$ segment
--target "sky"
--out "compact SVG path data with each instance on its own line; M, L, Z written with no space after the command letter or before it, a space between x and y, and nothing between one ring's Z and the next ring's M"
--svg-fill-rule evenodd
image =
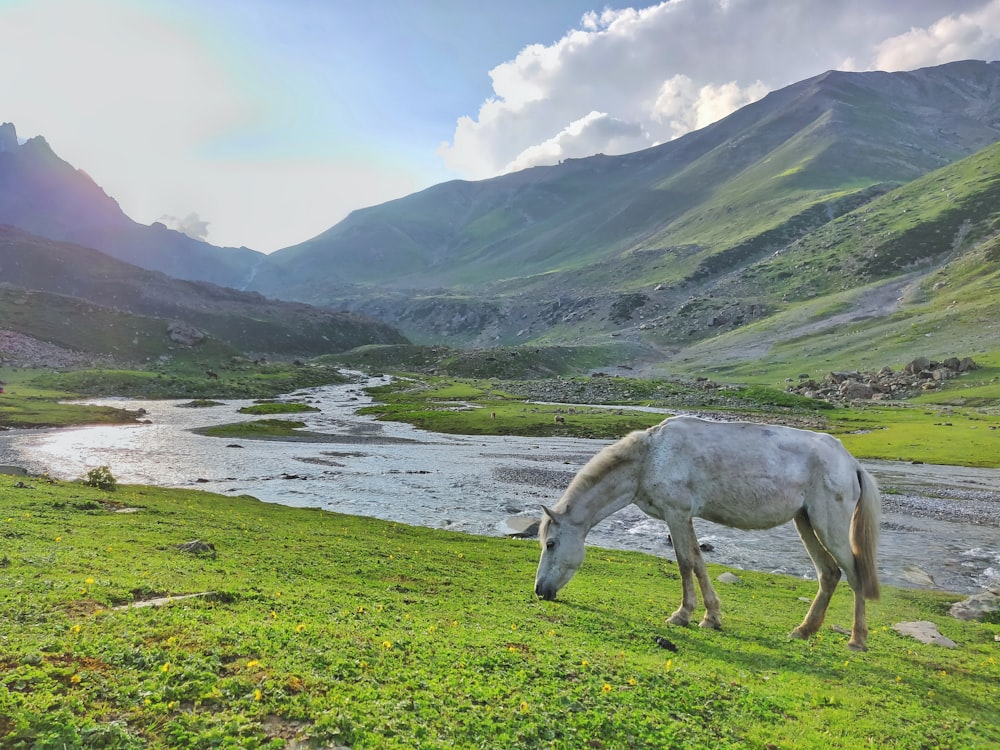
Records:
M963 59L1000 59L1000 0L672 0L660 3L599 3L595 0L0 0L0 122L13 122L21 140L42 134L58 155L91 176L137 222L159 221L217 245L246 246L266 253L307 240L334 225L355 209L376 205L452 179L478 180L571 157L632 152L664 142L709 124L776 89L832 69L900 71Z

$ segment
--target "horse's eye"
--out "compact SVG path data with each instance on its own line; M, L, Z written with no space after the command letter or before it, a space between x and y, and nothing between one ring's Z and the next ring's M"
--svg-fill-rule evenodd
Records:
M555 540L551 540L551 539L546 541L545 545L546 549L550 550L554 548L556 544Z

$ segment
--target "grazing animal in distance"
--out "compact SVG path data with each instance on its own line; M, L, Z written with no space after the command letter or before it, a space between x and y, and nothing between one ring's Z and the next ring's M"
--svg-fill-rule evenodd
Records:
M865 600L880 598L876 553L882 501L876 482L839 441L830 435L790 427L742 422L715 422L692 417L673 417L645 431L634 432L600 451L578 472L554 507L545 508L539 531L542 550L535 581L535 595L550 601L568 583L584 560L586 537L592 527L614 512L633 503L650 516L667 522L682 582L682 603L667 622L686 626L698 602L693 577L698 580L706 610L701 627L721 628L721 604L709 579L691 519L696 517L739 529L766 529L792 520L817 570L819 589L802 623L792 631L792 637L807 638L819 629L843 571L854 594L853 626L848 646L853 650L866 650L867 628Z

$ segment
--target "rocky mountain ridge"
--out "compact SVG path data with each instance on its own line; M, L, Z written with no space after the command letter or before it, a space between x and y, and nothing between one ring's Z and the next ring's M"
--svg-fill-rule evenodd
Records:
M182 279L206 281L226 286L241 287L263 255L247 248L222 248L192 238L158 223L148 226L137 223L127 216L120 207L87 173L74 167L56 155L44 137L37 136L20 143L13 123L5 122L0 127L0 224L10 224L37 235L94 248L121 260Z

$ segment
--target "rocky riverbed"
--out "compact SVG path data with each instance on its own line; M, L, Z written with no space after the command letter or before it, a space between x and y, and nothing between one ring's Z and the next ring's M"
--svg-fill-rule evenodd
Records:
M176 408L184 402L101 399L97 403L146 410L144 425L0 432L0 464L14 464L63 479L75 479L96 466L109 465L119 482L204 489L225 494L247 494L269 502L326 509L475 534L498 535L506 518L538 516L541 504L554 504L575 473L607 441L442 435L420 431L405 424L378 422L354 412L369 399L357 384L318 388L294 394L294 399L317 407L320 411L299 416L309 432L325 435L306 442L210 438L197 433L199 427L253 418L237 411L249 401L232 401L207 409ZM972 593L1000 582L1000 471L884 462L865 462L883 487L884 511L879 565L884 583ZM813 567L791 523L768 531L741 531L697 521L699 539L712 547L706 558L712 563L814 578ZM636 549L671 559L666 526L631 506L606 519L592 531L587 543L598 547Z

